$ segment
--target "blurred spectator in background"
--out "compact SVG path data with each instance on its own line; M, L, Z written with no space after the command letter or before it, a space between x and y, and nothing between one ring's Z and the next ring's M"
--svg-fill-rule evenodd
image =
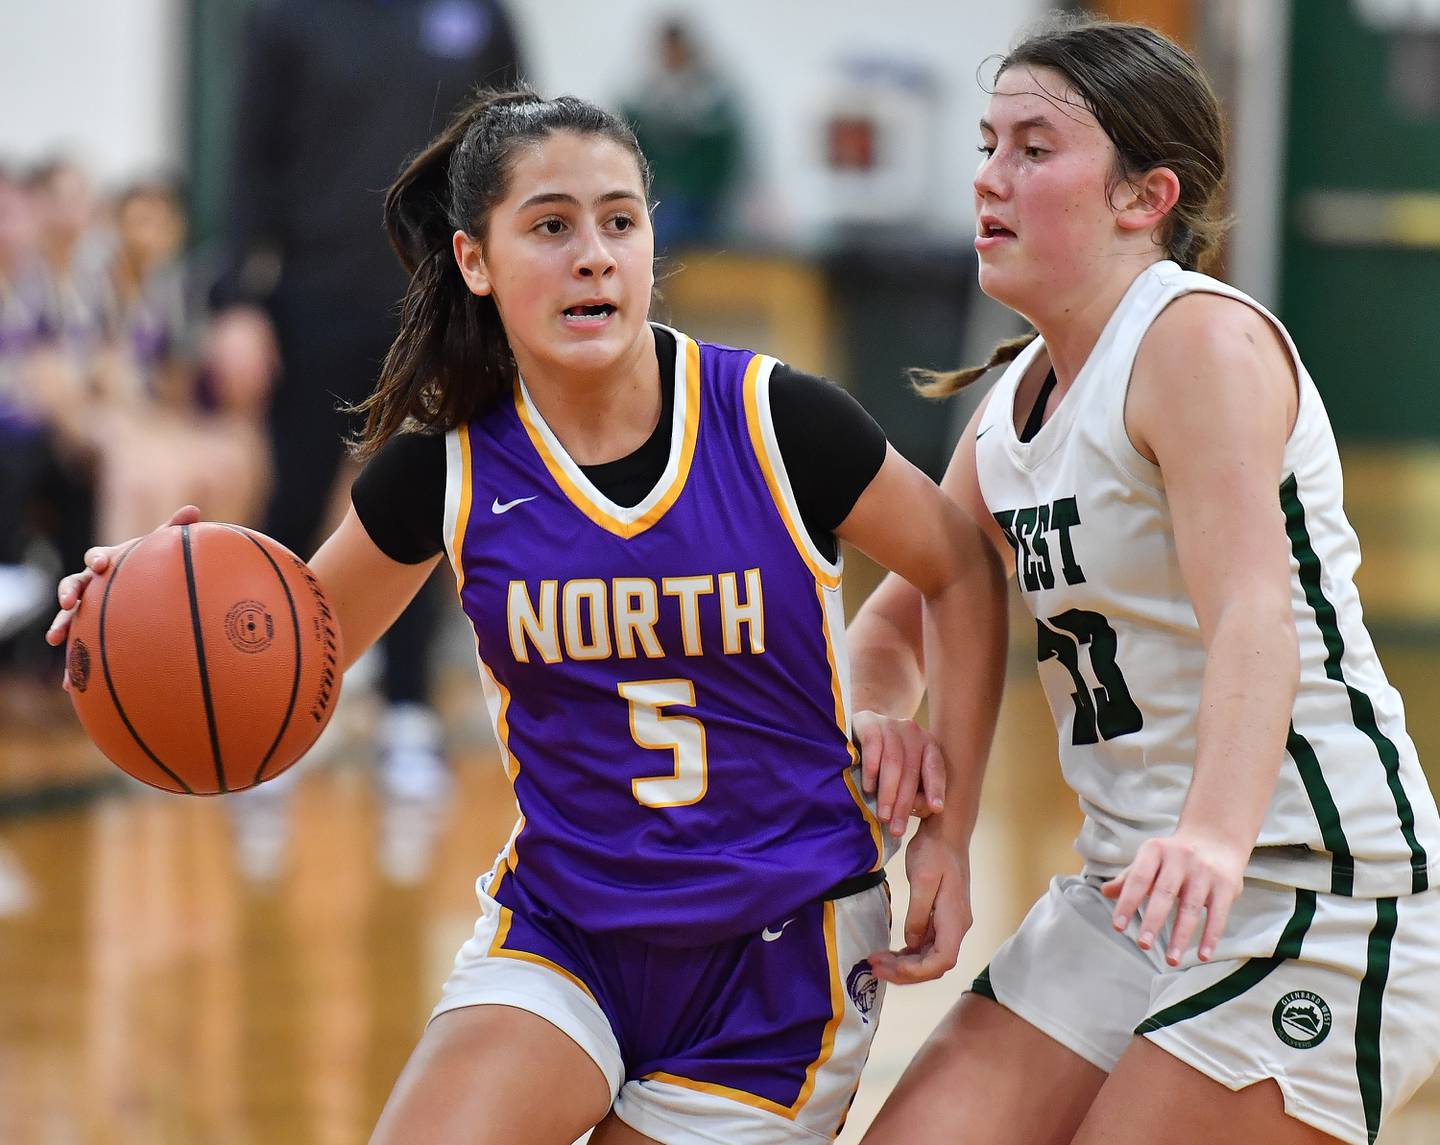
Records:
M61 157L45 162L30 173L27 183L36 220L42 295L39 341L26 366L26 387L45 424L44 467L35 487L31 509L38 529L56 548L61 567L74 567L95 539L93 486L94 472L91 367L102 344L105 247L100 206L92 179L76 160Z
M223 377L276 374L268 423L274 462L274 487L261 528L302 556L308 556L344 509L354 472L344 461L344 441L358 426L337 408L367 396L397 328L396 306L407 284L381 227L383 193L406 156L433 135L460 99L477 85L505 86L519 78L520 57L509 17L498 0L268 0L256 10L242 61L227 217L231 222L228 268L215 289L210 361ZM431 653L438 603L433 586L420 594L382 642L384 713L379 731L382 788L393 801L436 799L449 789L439 722L431 706Z
M89 421L91 368L103 339L102 296L104 246L98 202L89 175L72 159L55 157L22 175L0 175L0 668L25 670L17 680L52 682L60 657L41 641L50 594L35 597L36 574L52 579L55 568L73 567L93 540L94 425ZM24 711L30 702L7 681L7 692Z
M187 223L179 189L164 179L139 180L107 204L97 197L88 174L73 159L48 160L23 179L0 170L0 668L24 670L14 682L42 683L51 694L58 656L38 638L53 601L45 583L92 544L148 532L180 503L198 501L216 518L257 524L268 468L262 418L267 380L198 369L198 318L204 317L182 257ZM16 700L21 712L35 703L32 695Z
M29 507L34 484L43 462L43 424L28 385L28 365L41 340L44 285L38 258L38 235L29 196L14 171L0 167L0 643L14 634L50 604L49 575L26 561L30 550Z
M653 220L657 249L714 243L724 234L733 193L740 177L744 151L744 128L735 96L728 82L709 63L686 23L675 17L661 24L656 42L658 54L649 76L623 103L622 113L630 122L653 169L653 194L658 204Z
M121 396L142 396L181 405L190 398L192 357L189 286L181 257L186 233L185 214L178 188L162 178L136 182L118 193L112 208L114 231L104 284L103 315L106 344L96 368L101 390Z
M28 183L38 225L39 250L45 278L46 296L43 318L45 334L79 363L95 350L102 334L102 281L106 256L100 204L91 175L75 160L64 156L45 161L31 172Z
M108 540L142 534L167 518L179 503L200 503L212 519L258 525L268 484L268 450L262 426L269 379L257 371L230 373L206 366L200 354L195 286L182 258L187 223L178 187L163 179L136 182L119 195L114 206L114 242L105 285L105 341L94 366L94 390L100 411L96 444L98 536Z

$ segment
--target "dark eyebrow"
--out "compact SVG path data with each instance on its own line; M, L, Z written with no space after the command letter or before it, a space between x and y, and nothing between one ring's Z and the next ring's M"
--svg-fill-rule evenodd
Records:
M561 192L547 192L531 196L518 207L521 211L537 206L552 204L563 204L576 207L582 206L580 201L574 196ZM642 202L642 198L631 190L614 190L599 196L594 200L594 206L622 200Z
M1017 132L1034 128L1054 130L1054 124L1043 114L1018 121L1011 125L1011 130ZM983 118L978 122L982 130L988 130L993 134L997 134L992 124Z

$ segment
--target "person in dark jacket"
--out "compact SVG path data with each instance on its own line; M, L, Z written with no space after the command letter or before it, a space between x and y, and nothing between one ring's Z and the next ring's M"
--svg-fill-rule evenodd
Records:
M397 328L396 307L406 285L382 227L383 196L406 152L445 121L453 107L478 86L514 83L523 69L511 20L498 0L264 0L253 14L241 65L230 181L226 267L213 292L218 369L274 376L269 426L274 462L273 492L261 528L296 552L309 552L329 528L329 507L345 503L353 471L344 461L346 439L356 427L344 409L368 395ZM380 725L381 777L387 793L399 799L435 799L448 786L437 719L430 705L430 654L438 604L433 591L419 594L384 642L382 689L387 708Z

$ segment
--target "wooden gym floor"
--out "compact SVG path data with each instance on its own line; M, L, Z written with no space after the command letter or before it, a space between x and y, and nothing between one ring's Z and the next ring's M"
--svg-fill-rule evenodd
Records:
M125 781L88 746L60 693L5 679L0 710L0 1144L9 1145L346 1145L363 1141L474 918L473 884L509 833L514 807L493 749L463 635L455 626L440 693L455 758L455 793L440 807L385 805L374 782L369 745L375 705L363 688L350 687L332 730L287 789L215 800L163 796ZM1037 687L1026 629L1017 623L1008 690L974 852L975 927L963 946L960 966L941 982L890 992L874 1053L842 1143L855 1141L923 1037L1055 873L1076 867L1069 843L1078 821L1072 798L1058 782L1048 713ZM1406 698L1412 733L1435 778L1440 778L1440 706L1432 701L1440 664L1440 591L1433 576L1440 547L1440 459L1430 454L1375 455L1347 454L1348 504L1367 553L1360 584L1388 672ZM1433 1081L1383 1135L1382 1145L1432 1145L1440 1139L1440 1081ZM898 917L903 916L903 862L891 863ZM858 597L874 574L855 560L850 581Z

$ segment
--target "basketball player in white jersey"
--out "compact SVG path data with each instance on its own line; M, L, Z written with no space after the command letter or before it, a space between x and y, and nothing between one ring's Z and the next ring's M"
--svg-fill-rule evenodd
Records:
M1105 1143L1373 1142L1385 1116L1421 1085L1440 1059L1440 863L1440 818L1365 627L1352 579L1360 554L1343 510L1337 448L1316 388L1279 321L1242 293L1196 271L1217 240L1224 165L1222 126L1214 94L1191 58L1159 34L1136 26L1070 19L1029 37L1001 61L980 131L982 156L974 184L981 288L1031 321L1039 336L1002 346L988 365L1011 363L963 435L944 485L992 534L1036 619L1040 675L1056 722L1061 768L1084 808L1081 876L1057 879L909 1067L866 1142ZM852 626L857 705L903 718L919 700L919 597L892 576ZM930 376L923 389L942 397L984 370ZM877 959L881 978L904 973Z

